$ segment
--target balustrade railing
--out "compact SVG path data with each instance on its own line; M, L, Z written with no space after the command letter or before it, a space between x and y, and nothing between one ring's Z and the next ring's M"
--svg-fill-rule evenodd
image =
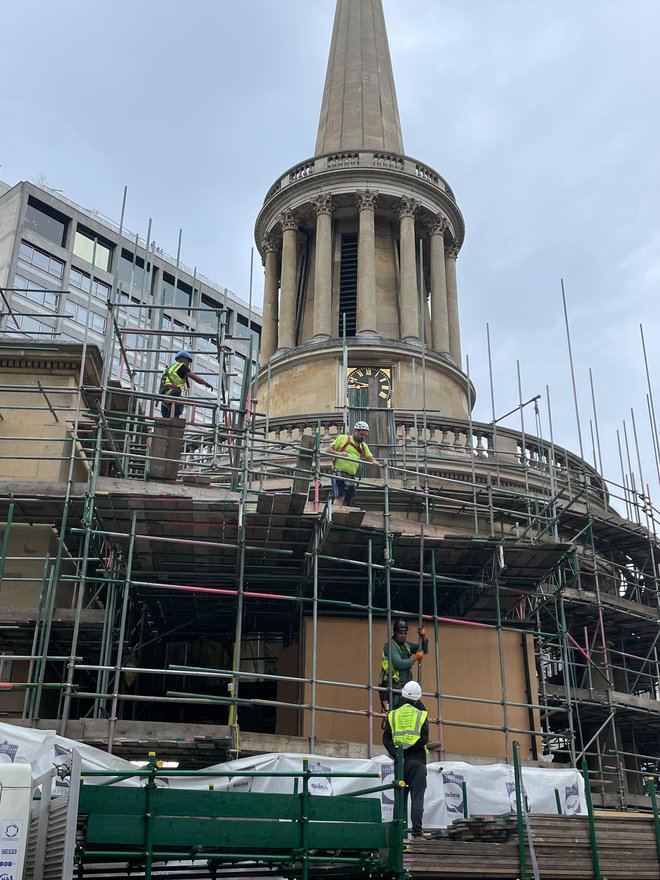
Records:
M582 459L559 446L553 446L535 437L483 423L465 421L398 411L393 414L394 434L388 438L377 437L380 457L388 459L393 468L415 468L430 475L451 477L456 472L474 471L475 482L492 483L508 487L529 485L530 492L538 492L542 487L544 496L549 493L553 483L562 485L571 484L574 491L584 490L603 504L607 504L608 496L604 481L598 473ZM264 458L279 445L283 453L298 446L305 435L314 436L319 428L321 449L344 431L341 415L325 414L316 416L270 419L263 451ZM329 459L321 466L327 470L331 465Z
M359 152L343 152L327 156L327 168L330 169L355 166L359 165L360 157Z
M387 436L373 434L370 444L379 459L390 464L390 479L412 482L420 487L429 479L497 487L505 491L540 496L547 500L563 491L566 499L580 495L606 507L609 498L604 480L589 464L561 447L551 445L538 438L488 424L392 410L389 415ZM180 461L180 471L219 472L247 469L251 480L303 476L302 469L310 474L312 451L308 441L320 431L320 449L325 449L345 428L340 414L313 414L306 416L262 420L249 430L228 424L213 428L188 425ZM327 476L331 468L331 456L323 455L320 464L321 471ZM305 463L300 464L303 447Z
M438 186L438 175L431 169L418 163L416 165L416 176L424 180L432 183Z
M265 200L265 204L284 188L312 176L341 168L353 167L384 169L412 176L442 190L455 202L455 197L452 190L443 178L432 169L408 157L386 152L366 151L341 151L309 159L291 168L269 187Z
M405 163L404 158L396 154L380 153L373 153L373 166L391 169L399 171L405 171Z

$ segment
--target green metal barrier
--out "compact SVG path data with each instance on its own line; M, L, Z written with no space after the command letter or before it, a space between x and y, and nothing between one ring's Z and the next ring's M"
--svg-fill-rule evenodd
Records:
M207 860L232 863L249 860L277 867L281 871L299 869L306 880L314 869L341 866L343 875L364 873L403 880L408 876L403 864L403 842L404 834L402 758L398 763L394 782L344 795L314 796L310 791L310 778L379 778L379 773L310 772L308 758L303 759L303 772L215 771L184 771L160 770L154 755L150 755L148 766L135 772L89 771L81 779L78 813L84 817L84 839L75 850L78 865L97 860L135 860L144 864L146 880L150 880L154 860ZM157 785L158 777L287 777L294 780L294 794L219 791L212 787L203 791L162 788ZM359 795L393 788L399 802L398 821L382 823L380 800ZM84 777L94 776L117 778L146 777L145 785L141 788L84 784ZM300 792L295 785L301 780Z
M594 814L589 775L586 759L583 759L581 769L585 787L585 796L588 814L588 824L594 876L595 880L605 880L602 875L600 869Z
M520 761L520 748L519 743L513 742L514 783L515 785L516 805L517 831L518 841L518 857L520 873L520 880L531 880L527 872L526 864L525 843L525 831L524 827L522 798L524 797L524 791Z
M658 859L660 862L660 818L658 810L657 796L655 784L655 777L649 776L647 779L647 787L651 801L653 815L654 829Z

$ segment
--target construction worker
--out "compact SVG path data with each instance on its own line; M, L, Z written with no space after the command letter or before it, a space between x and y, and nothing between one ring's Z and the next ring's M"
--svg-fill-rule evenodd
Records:
M192 362L192 356L187 350L181 350L176 354L174 362L165 370L161 378L159 394L168 397L181 397L184 389L189 387L189 379L212 390L212 385L190 369ZM172 403L163 401L161 405L161 413L163 418L171 418ZM174 418L180 418L183 412L183 403L174 403Z
M407 787L404 797L404 803L407 813L407 795L410 790L412 837L421 837L427 776L426 759L426 747L429 738L428 713L420 699L422 695L422 688L416 681L409 681L401 690L402 705L388 713L387 720L383 735L383 744L389 754L396 760L398 746L403 746L403 777Z
M369 431L369 424L364 421L356 421L352 435L341 434L326 448L325 453L337 455L333 462L332 488L334 505L351 505L355 495L357 483L356 475L361 461L381 468L381 464L375 459L366 442Z
M381 690L380 695L381 702L384 712L401 704L400 689L413 679L413 669L415 662L420 662L428 651L428 641L426 637L426 629L422 626L418 626L418 634L421 638L421 643L414 643L407 641L408 624L405 619L396 619L393 624L393 631L391 639L384 645L382 655L382 668L380 686L389 690ZM393 690L393 707L389 706L389 691L390 682Z

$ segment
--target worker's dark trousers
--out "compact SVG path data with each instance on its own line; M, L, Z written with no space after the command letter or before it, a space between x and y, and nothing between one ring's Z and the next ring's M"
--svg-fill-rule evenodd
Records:
M409 790L411 801L411 825L413 834L420 834L422 830L424 806L424 801L427 779L427 770L424 755L417 758L404 760L403 776L407 787L405 791L404 806L407 816L408 794Z

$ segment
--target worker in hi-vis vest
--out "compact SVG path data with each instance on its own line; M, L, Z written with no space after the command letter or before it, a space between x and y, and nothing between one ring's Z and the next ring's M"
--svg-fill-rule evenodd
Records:
M356 421L352 435L340 434L327 448L325 452L334 455L332 480L333 504L350 506L355 496L357 481L356 475L361 461L381 468L381 464L375 459L366 442L369 431L369 424L364 421Z
M186 350L177 352L174 362L162 373L159 394L168 397L174 397L178 398L182 396L184 388L189 388L189 379L212 390L213 386L200 376L194 373L190 368L192 361L192 355ZM161 404L161 413L163 418L170 418L172 414L172 403L164 400ZM174 418L180 418L184 407L182 403L174 403Z
M415 662L420 662L428 651L428 641L426 637L426 629L422 626L418 626L418 634L421 638L420 643L414 643L407 640L408 624L405 619L394 620L392 636L384 645L382 653L382 668L379 686L384 689L379 692L383 710L387 711L391 708L396 708L401 704L401 690L407 683L413 679L413 670ZM389 702L389 691L390 683L393 691L393 702L390 708Z
M426 760L427 752L426 747L429 738L428 713L420 699L422 695L421 686L415 681L410 681L403 688L401 694L404 701L402 705L388 713L387 720L383 735L383 744L389 754L396 760L397 746L403 746L403 776L407 787L404 798L404 803L407 811L407 795L409 789L411 801L411 825L413 837L421 837L427 776Z

